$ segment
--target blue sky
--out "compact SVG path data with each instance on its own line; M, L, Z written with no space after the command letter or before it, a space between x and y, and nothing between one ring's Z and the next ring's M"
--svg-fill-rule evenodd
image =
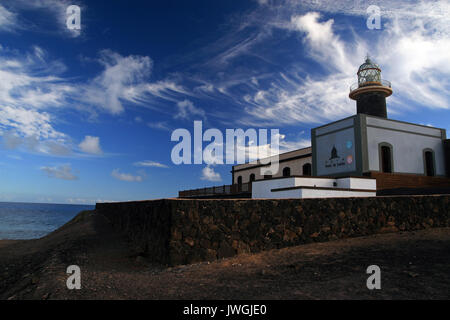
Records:
M179 127L193 131L193 120L202 120L204 129L263 128L281 130L281 152L309 146L311 128L355 114L356 105L348 96L349 85L357 81L356 72L368 52L381 67L383 78L391 81L395 93L388 100L388 113L390 118L449 129L450 115L448 100L450 93L450 5L448 1L269 1L260 0L226 1L129 1L2 0L0 4L0 201L79 203L149 199L176 196L179 190L231 183L230 165L174 165L171 160L171 151L176 143L171 141L171 133ZM66 8L73 3L81 7L81 31L68 30L66 24ZM381 11L381 29L367 29L367 7L377 4Z

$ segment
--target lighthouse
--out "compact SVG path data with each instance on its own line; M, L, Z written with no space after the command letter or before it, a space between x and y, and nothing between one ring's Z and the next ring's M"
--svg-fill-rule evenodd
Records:
M233 166L231 186L182 191L179 197L217 197L217 190L221 190L223 197L236 197L236 191L242 197L263 198L290 198L363 197L383 195L426 193L433 193L441 187L448 188L450 184L450 139L447 138L445 129L387 118L386 98L393 94L391 83L381 78L381 68L367 55L365 62L357 69L358 82L351 86L349 98L355 100L357 105L357 114L311 129L311 147L282 153L278 157L279 170L273 173L269 168L272 160L266 162L258 160ZM262 175L261 170L266 167L272 175Z
M390 96L393 93L390 82L381 78L381 69L376 63L372 61L367 54L366 60L359 68L357 74L358 78L358 82L354 84L350 87L350 92L349 97L357 102L357 114L363 114L385 118L387 118L386 98Z

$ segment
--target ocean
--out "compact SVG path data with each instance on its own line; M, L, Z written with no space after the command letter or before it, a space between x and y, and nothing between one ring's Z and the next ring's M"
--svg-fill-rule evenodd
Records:
M86 210L91 210L96 207L92 205L76 205L54 204L26 203L14 203L0 202L0 240L10 240L33 239L41 238L55 230L69 221L81 211Z

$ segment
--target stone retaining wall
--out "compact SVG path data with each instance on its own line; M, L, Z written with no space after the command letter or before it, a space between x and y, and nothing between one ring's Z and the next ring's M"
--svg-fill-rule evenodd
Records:
M117 230L123 232L129 237L138 253L146 254L156 262L172 265L186 264L229 257L242 253L250 253L308 243L389 232L418 230L433 227L450 227L449 201L450 196L401 196L395 197L312 199L246 200L192 200L170 199L122 203L105 203L96 205L96 211L106 216Z

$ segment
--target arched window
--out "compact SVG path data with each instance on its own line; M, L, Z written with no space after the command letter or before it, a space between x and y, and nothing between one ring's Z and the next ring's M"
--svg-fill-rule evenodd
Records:
M393 162L392 145L391 145L387 143L380 143L379 147L380 163L380 171L386 173L392 173L393 171Z
M311 164L309 163L305 163L307 164L304 164L302 168L303 174L303 176L310 176L312 175L311 170L312 172L311 168Z
M291 171L289 167L285 167L283 170L283 177L289 177L291 175Z
M428 176L433 176L435 175L435 171L434 154L433 150L429 149L425 149L423 153L424 160L424 164L425 174Z
M251 181L249 182L255 181L255 174L251 174L250 177L249 181Z

